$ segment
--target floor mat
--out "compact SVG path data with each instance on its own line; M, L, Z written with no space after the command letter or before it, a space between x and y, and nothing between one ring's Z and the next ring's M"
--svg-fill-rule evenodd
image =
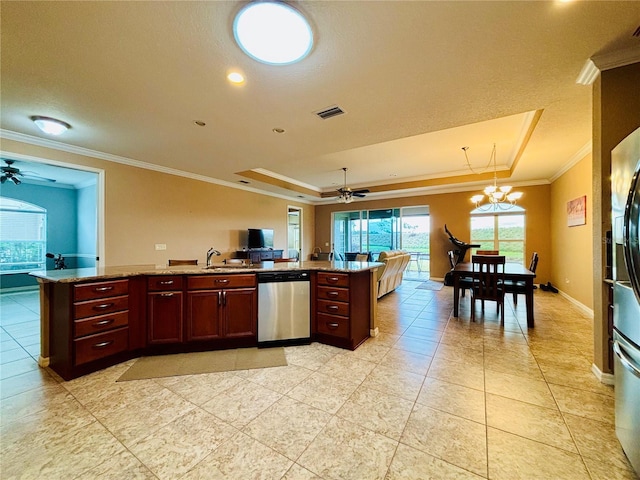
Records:
M415 287L415 288L419 289L434 290L441 290L443 286L443 282L431 281L433 280L428 280L428 281L420 283L420 284Z
M218 372L282 366L287 365L284 349L281 347L260 349L256 348L245 348L225 350L187 353L168 355L141 357L117 380L122 381L185 375Z

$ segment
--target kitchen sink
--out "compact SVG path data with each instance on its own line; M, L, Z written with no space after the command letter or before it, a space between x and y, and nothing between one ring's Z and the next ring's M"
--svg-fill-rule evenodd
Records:
M220 271L224 270L235 269L246 269L255 267L253 265L243 264L215 264L217 265L212 265L204 267L203 268L203 269L208 270Z

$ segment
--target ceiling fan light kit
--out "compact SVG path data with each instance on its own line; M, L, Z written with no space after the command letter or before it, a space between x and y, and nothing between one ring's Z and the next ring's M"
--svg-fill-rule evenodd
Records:
M0 183L3 184L8 180L10 180L16 185L20 185L22 182L19 177L28 178L32 178L32 179L50 182L56 182L56 180L54 179L42 177L34 172L23 172L18 168L13 166L16 160L3 159L6 165L0 167L1 176L0 177Z
M365 194L370 192L368 189L361 189L353 190L347 186L347 167L343 167L342 169L344 172L344 187L337 189L338 193L339 193L338 202L347 204L352 202L356 196L357 197L362 198L366 196Z
M65 132L72 127L71 125L63 121L49 117L41 116L32 116L31 119L41 131L47 134L52 135L59 135Z

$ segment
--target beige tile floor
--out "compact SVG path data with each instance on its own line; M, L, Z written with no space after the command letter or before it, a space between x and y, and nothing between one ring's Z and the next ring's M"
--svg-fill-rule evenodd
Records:
M634 475L614 435L613 388L600 384L590 372L592 353L592 321L561 296L538 290L535 295L536 328L526 330L523 300L516 309L509 301L504 326L499 324L492 304L476 323L469 323L469 300L464 298L459 319L451 318L452 296L449 286L437 291L414 288L421 283L405 281L399 290L379 300L380 334L352 352L319 344L286 348L288 367L115 383L132 361L68 382L61 382L47 370L38 368L38 293L0 295L1 348L0 475L1 479L220 479L462 479L634 479Z

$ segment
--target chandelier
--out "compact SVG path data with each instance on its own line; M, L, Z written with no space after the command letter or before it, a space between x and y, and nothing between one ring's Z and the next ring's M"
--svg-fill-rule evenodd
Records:
M512 186L497 186L497 179L496 154L496 146L494 143L487 169L493 162L494 174L493 184L485 187L483 194L479 194L472 196L470 200L476 205L476 208L494 209L503 208L502 205L506 203L510 205L515 205L517 201L522 197L523 192L512 192ZM482 173L474 171L470 164L467 154L468 147L462 147L469 169L474 173ZM482 205L481 203L485 198L490 203Z

